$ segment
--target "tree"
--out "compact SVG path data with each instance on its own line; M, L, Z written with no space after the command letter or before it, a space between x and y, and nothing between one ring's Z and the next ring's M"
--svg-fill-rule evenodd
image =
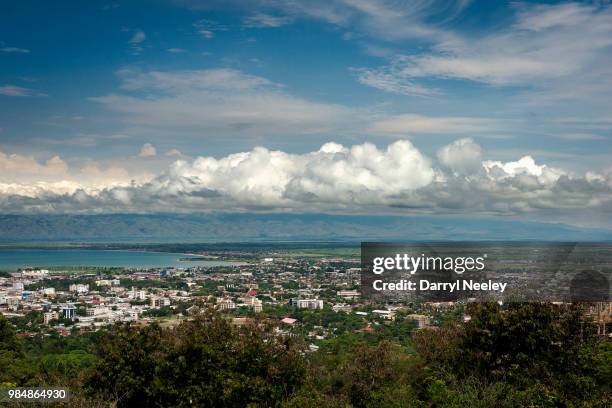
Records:
M261 322L240 328L233 326L229 320L216 312L208 311L192 320L184 322L174 329L163 329L154 325L139 329L129 326L118 326L102 341L98 353L98 362L88 384L92 393L113 398L119 406L154 406L165 407L198 406L231 407L253 405L260 406L276 406L293 395L301 384L304 372L304 363L301 351L302 347L292 339L277 336L270 328Z
M15 327L0 313L0 351L9 351L21 353L22 349L22 344L20 340L16 335Z

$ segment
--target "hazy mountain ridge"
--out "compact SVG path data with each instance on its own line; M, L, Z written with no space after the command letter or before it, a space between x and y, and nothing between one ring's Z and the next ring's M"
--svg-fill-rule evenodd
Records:
M515 221L456 219L436 217L417 217L304 214L269 214L213 213L209 214L116 214L94 215L0 215L0 240L5 242L16 241L107 240L201 241L224 241L341 240L370 240L391 239L414 240L574 240L612 240L612 231L581 228L566 225Z

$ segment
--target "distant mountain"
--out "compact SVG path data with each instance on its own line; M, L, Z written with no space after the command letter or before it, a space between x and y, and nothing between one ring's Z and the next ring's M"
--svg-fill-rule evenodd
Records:
M0 215L0 241L7 242L42 241L92 241L123 242L127 241L154 242L233 242L256 241L311 241L318 240L337 241L386 240L540 240L575 241L603 241L612 240L612 231L580 228L567 225L491 219L461 219L441 217L421 217L306 214L273 214L214 213L210 214L119 214L93 215Z

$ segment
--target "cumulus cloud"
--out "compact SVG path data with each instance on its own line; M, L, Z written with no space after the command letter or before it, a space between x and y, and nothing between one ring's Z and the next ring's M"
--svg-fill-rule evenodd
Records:
M464 138L456 141L450 144L445 146L439 150L437 155L440 162L443 165L454 172L460 174L472 174L481 170L483 166L482 159L482 148L470 138Z
M139 155L141 157L149 157L156 156L157 154L156 148L150 143L145 143L141 148Z
M167 156L182 156L183 154L177 149L170 149L164 154Z
M295 154L258 147L250 151L232 154L221 158L199 157L193 160L177 160L163 172L145 181L106 184L83 182L66 177L64 167L55 178L2 181L0 185L0 209L7 212L75 212L186 211L240 211L353 212L499 214L549 213L561 211L578 212L588 208L591 213L609 212L612 202L612 173L590 172L580 175L538 163L529 155L514 161L485 160L482 148L470 139L461 139L441 148L435 160L428 158L408 140L399 140L383 148L368 143L346 146L331 142L310 153ZM119 170L106 169L100 180L114 173L109 179L128 176ZM94 176L99 171L90 167L81 171ZM37 166L57 167L57 159Z
M8 154L0 151L0 181L31 180L43 181L51 179L55 179L65 177L68 171L68 164L58 156L54 156L42 163L36 160L34 157L17 154Z
M32 156L0 151L0 201L6 200L9 195L16 199L20 197L38 200L42 198L51 198L55 200L66 194L73 194L80 190L91 192L101 189L125 185L129 185L132 178L126 169L116 165L104 165L90 160L77 165L70 165L63 159L57 155L44 160L39 160ZM139 179L143 180L147 178L141 175Z

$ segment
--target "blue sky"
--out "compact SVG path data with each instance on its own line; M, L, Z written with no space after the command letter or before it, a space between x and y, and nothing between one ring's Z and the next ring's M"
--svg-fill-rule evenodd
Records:
M373 143L382 152L398 140L405 140L432 165L432 176L413 177L415 169L409 170L411 185L397 185L398 195L460 175L449 163L469 156L478 163L475 168L490 175L493 161L508 172L542 178L542 165L557 175L538 184L557 183L560 176L589 183L600 179L597 207L607 209L611 152L612 36L612 9L607 2L543 2L331 0L323 1L268 0L238 1L100 1L18 2L3 4L0 16L0 162L2 190L7 197L37 197L41 194L74 194L79 188L90 194L131 182L145 184L189 166L197 168L198 159L222 161L239 152L256 152L259 147L304 159L330 141L348 148ZM250 206L209 180L199 188L233 196L241 210ZM304 181L293 173L271 171L285 181L286 187ZM262 207L296 210L292 204L269 202ZM386 201L374 203L387 209L398 205ZM545 207L550 204L528 202L526 208ZM190 175L202 181L212 176L207 174ZM89 210L109 209L94 202ZM358 198L349 207L365 208ZM279 193L284 200L290 195L285 187ZM331 210L319 200L315 208ZM365 190L381 192L364 182ZM384 176L365 166L387 184ZM486 213L501 211L486 205ZM57 211L55 204L41 207ZM15 211L7 203L4 211Z

